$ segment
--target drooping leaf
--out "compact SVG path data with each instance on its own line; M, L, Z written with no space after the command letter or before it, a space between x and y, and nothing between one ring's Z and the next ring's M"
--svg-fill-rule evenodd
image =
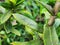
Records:
M44 37L43 35L44 39L44 45L58 45L59 43L58 37L56 33L56 31L54 27L50 27L45 25L44 28Z
M12 13L10 11L5 14L1 16L0 21L1 24L5 23L10 17Z
M36 22L35 22L27 17L20 14L16 14L18 13L14 14L13 13L14 18L20 23L24 25L26 25L32 28L32 29L36 29L37 31L37 27L38 27Z

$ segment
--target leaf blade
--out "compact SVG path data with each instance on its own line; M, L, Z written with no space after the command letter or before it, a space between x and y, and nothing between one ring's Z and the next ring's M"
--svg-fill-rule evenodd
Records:
M17 14L13 14L14 18L20 23L24 25L26 25L32 28L33 29L37 29L37 23L27 17L16 13Z
M54 15L53 10L53 8L47 4L43 3L44 2L39 1L40 4L46 8L51 15ZM38 1L37 0L37 2L38 2Z
M54 27L48 27L50 26L46 27L44 25L44 37L43 35L44 39L44 44L47 45L58 45L59 43L58 37L56 33L56 29L55 31ZM47 30L47 28L48 28L48 29Z
M6 13L5 15L1 16L0 23L2 24L6 22L10 17L11 16L11 12Z

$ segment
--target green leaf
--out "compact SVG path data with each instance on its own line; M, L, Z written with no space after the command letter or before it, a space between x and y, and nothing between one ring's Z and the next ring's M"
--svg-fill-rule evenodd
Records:
M16 3L17 6L21 3L25 1L23 0L17 0L17 5Z
M2 41L0 37L0 45L2 45Z
M55 15L53 13L53 8L47 4L44 3L40 1L37 1L48 10L51 15Z
M2 14L6 13L6 9L4 7L0 6L0 13L2 13Z
M25 27L26 32L30 33L32 36L34 33L33 29L29 28L31 27L26 26Z
M30 14L32 13L26 10L22 10L17 13L21 13L31 18L33 18L32 14Z
M6 3L10 3L9 0L5 0Z
M59 2L60 2L60 0L56 0Z
M21 33L16 29L12 28L11 32L15 34L16 35L21 36Z
M35 22L27 17L20 14L16 14L18 13L14 14L13 13L14 18L20 23L24 25L28 26L33 29L37 30L37 26L38 27L36 22Z
M56 31L54 27L50 27L45 25L44 28L44 37L43 35L44 39L44 45L58 45L59 43L58 37L56 33Z
M41 14L45 13L43 14L45 14L45 19L50 19L51 14L44 8L41 10Z
M1 16L0 21L1 24L5 23L10 17L11 16L11 12L10 11L5 14Z
M0 25L0 31L3 27L3 25Z
M54 26L55 28L59 27L60 23L60 19L58 18L56 19L55 20Z
M5 31L1 31L0 34L5 34Z
M7 33L10 33L11 32L15 34L16 35L21 36L21 34L18 30L13 28L11 24L8 23L4 25L4 28Z
M28 42L13 42L10 44L15 45L40 45L40 40L38 39L34 40L32 40Z
M6 3L10 4L12 2L14 4L16 4L16 0L5 0Z
M39 0L45 3L48 3L50 1L48 0Z
M17 0L10 0L10 2L11 2L15 5Z

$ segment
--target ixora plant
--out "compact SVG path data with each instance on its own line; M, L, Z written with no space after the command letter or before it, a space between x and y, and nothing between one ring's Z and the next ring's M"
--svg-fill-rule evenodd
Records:
M54 9L50 6L40 1L34 0L37 4L40 4L46 8L51 15L50 19L49 20L45 20L45 23L43 27L45 27L43 29L43 33L40 33L39 29L37 28L41 28L37 25L39 24L33 20L35 20L31 12L28 8L28 7L25 0L6 0L2 2L0 2L0 45L44 45L42 44L47 45L60 45L59 42L58 35L57 37L56 30L55 24L56 25L55 23L54 23L58 12L60 7L60 0L57 0L56 5L55 3ZM29 35L30 37L29 36L30 40L28 41L26 41L25 38L28 40L27 38L28 38ZM34 9L37 8L36 6ZM23 5L24 2L25 5ZM35 5L34 2L33 5ZM33 40L30 39L33 38ZM27 11L28 9L29 11ZM27 10L26 9L27 7ZM27 15L29 16L26 16ZM24 36L25 35L27 36Z

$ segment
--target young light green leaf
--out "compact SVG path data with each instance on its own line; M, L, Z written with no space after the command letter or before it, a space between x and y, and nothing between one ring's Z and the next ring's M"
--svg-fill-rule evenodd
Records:
M20 23L24 25L28 26L33 29L37 30L37 26L38 27L36 22L35 22L27 17L20 14L16 14L18 13L14 14L13 13L14 18Z
M56 31L54 27L44 26L44 37L43 35L44 39L44 45L58 45L59 43L58 37L56 33ZM48 28L48 29L47 30L47 28Z
M4 15L1 16L0 21L1 24L5 23L10 17L11 16L11 12L10 11L8 12Z

